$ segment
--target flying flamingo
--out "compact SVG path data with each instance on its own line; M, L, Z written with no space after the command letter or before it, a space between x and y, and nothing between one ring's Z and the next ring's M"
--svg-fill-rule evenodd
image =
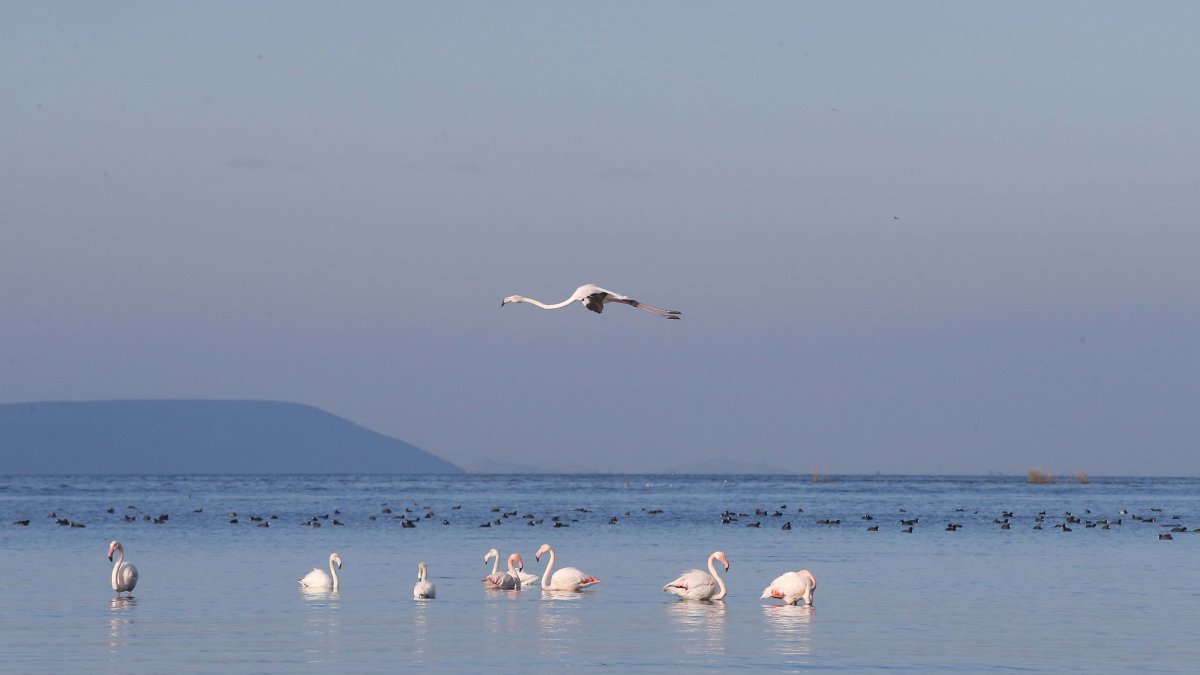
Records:
M138 582L138 572L135 566L131 563L124 561L124 549L120 542L113 540L110 544L107 555L111 562L115 550L118 554L112 570L111 579L111 587L119 598L121 592L126 592L128 597L132 597L132 592Z
M418 566L418 580L414 587L413 593L415 599L434 599L436 596L436 590L434 584L427 580L427 567L425 562L420 562Z
M666 310L644 304L630 298L591 284L586 284L576 289L570 297L560 303L548 305L537 300L518 295L510 295L502 300L502 306L512 303L528 303L547 310L563 308L577 301L581 301L586 308L599 314L607 303L618 303L628 305L667 319L681 319L680 312L676 310Z
M301 587L308 588L329 588L336 591L339 587L340 582L338 572L342 565L342 562L338 553L334 552L329 556L329 564L330 574L327 574L322 570L315 568L298 581Z
M508 572L503 572L495 571L487 576L482 580L485 585L496 590L521 590L521 582L514 568L513 561L521 559L517 553L512 553L508 559ZM498 555L497 557L497 567L498 565Z
M793 572L788 572L774 579L768 587L764 590L760 599L781 598L786 605L796 605L802 599L809 605L813 605L813 595L816 589L816 581L814 575L806 569Z
M560 591L578 591L602 581L573 567L565 567L552 573L552 569L555 562L555 553L549 544L543 544L535 555L535 560L540 560L541 555L548 552L550 557L547 565L542 575L541 586L543 590Z
M725 598L727 590L724 582L718 574L713 561L720 561L724 566L725 570L729 571L729 563L724 552L716 551L708 557L708 573L694 569L682 573L680 577L664 586L662 591L672 593L686 600L721 600Z

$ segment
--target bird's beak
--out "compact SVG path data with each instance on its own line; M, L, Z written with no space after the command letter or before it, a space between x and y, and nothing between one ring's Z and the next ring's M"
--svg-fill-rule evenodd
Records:
M111 552L108 556L109 561L111 562L113 558Z
M540 555L535 555L535 561L540 561Z

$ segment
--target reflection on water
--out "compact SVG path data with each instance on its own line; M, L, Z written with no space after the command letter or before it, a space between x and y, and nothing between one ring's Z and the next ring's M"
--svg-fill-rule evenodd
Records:
M483 593L484 599L480 616L480 629L491 636L495 636L502 642L513 636L524 636L532 631L525 608L528 603L522 601L528 599L534 591L508 590L501 590L485 586Z
M768 642L777 653L784 655L810 655L811 651L810 625L815 615L815 607L808 605L763 605L762 609L771 638Z
M419 661L418 657L424 657L426 653L429 626L428 625L428 604L429 600L422 599L416 601L413 613L412 652L414 659Z
M109 614L109 654L115 654L128 644L131 628L135 622L133 612L137 602L136 598L116 597L110 601Z
M329 663L336 662L341 640L341 595L337 590L302 587L299 590L304 603L305 615L302 640L310 663Z
M571 644L584 633L578 614L580 608L576 603L586 601L592 594L586 593L542 590L540 599L537 605L538 641L540 653L547 655L561 654L563 649L569 649Z
M726 630L728 623L727 607L723 601L681 601L666 604L668 615L677 626L677 633L683 640L685 649L690 652L714 655L724 654L726 650Z

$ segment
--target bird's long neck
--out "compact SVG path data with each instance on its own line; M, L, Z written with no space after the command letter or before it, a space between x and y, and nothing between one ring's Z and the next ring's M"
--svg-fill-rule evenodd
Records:
M427 576L427 572L426 567L424 564L419 565L418 578L419 581L426 581Z
M339 578L337 570L337 567L334 562L334 560L331 556L329 563L329 566L332 579L332 586L334 590L337 590L339 586Z
M509 575L514 581L517 589L521 588L522 584L520 576L513 563L515 556L510 556L507 562L507 571Z
M493 575L498 574L499 570L499 554L497 553L493 556L488 557L493 560L493 566L492 573ZM485 561L486 564L486 558Z
M714 564L716 557L715 553L708 558L708 568L710 573L716 581L720 590L716 595L712 596L711 600L721 600L726 596L727 588L723 580L718 573L717 569Z
M549 581L555 561L555 554L552 548L548 550L549 558L547 565L543 573L541 581L541 588L548 590L550 587Z
M124 555L123 548L118 547L116 550L116 558L115 558L111 576L112 586L115 591L118 587L119 575L119 571L123 562L123 557Z
M551 305L546 304L533 298L523 297L523 302L532 304L543 309L551 310L566 307L576 300L573 296L559 303Z

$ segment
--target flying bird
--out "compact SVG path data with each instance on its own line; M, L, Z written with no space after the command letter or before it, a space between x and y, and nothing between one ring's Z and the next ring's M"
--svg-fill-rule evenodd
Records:
M502 306L512 303L529 303L546 310L559 309L565 307L577 301L581 302L588 309L597 313L602 313L605 303L616 303L625 304L650 313L663 318L677 320L681 318L681 312L674 310L666 310L645 304L630 298L591 284L586 284L576 289L570 297L560 303L548 305L537 300L518 295L510 295L502 300Z

